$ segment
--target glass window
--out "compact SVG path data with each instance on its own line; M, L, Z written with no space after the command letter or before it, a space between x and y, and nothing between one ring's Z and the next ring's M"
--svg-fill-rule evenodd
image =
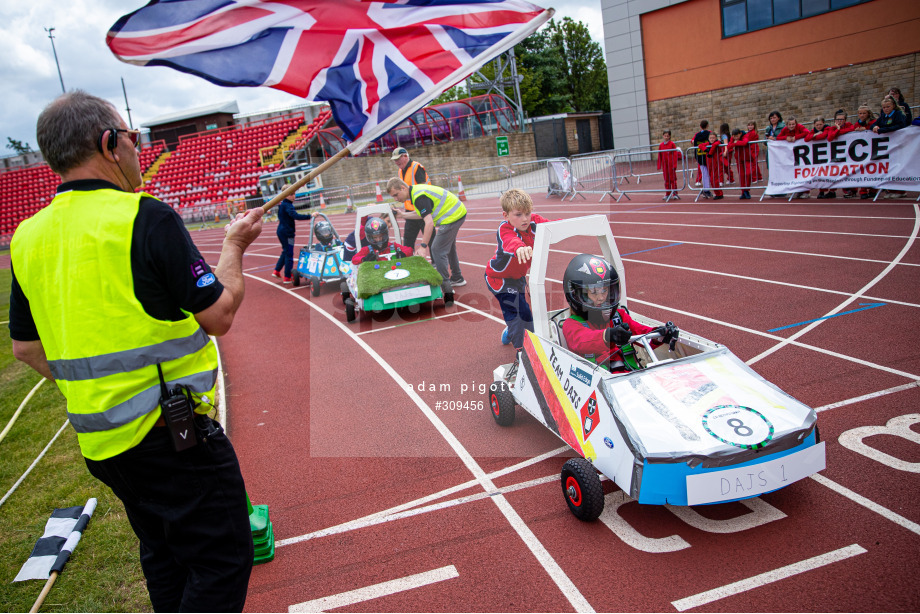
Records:
M742 33L747 31L745 4L743 2L733 5L724 7L723 12L723 18L724 36L731 36Z
M808 17L829 11L829 0L802 0L802 17Z
M721 0L723 37L729 37L802 19L867 2L873 0Z
M772 0L747 0L748 26L749 31L765 28L773 25L773 9Z

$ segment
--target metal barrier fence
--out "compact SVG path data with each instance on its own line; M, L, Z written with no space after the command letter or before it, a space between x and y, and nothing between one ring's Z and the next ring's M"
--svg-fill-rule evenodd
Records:
M612 196L617 189L618 182L615 171L614 156L606 154L604 155L582 155L571 158L571 166L574 179L574 188L577 194L601 194L599 202L606 196Z
M482 195L496 193L500 194L512 187L511 176L511 170L506 166L498 165L495 166L461 169L448 173L449 179L449 189L459 195L462 186L463 195Z
M628 166L632 171L632 176L638 179L632 186L625 186L621 184L617 186L617 203L624 196L630 199L629 194L636 193L664 193L663 200L679 199L677 193L687 187L687 155L678 149L671 149L661 153L657 147L631 148L626 152L614 156L614 166ZM673 163L673 170L668 174L666 163ZM646 178L644 184L640 187L641 176ZM681 159L671 161L664 156ZM659 169L659 159L662 163Z

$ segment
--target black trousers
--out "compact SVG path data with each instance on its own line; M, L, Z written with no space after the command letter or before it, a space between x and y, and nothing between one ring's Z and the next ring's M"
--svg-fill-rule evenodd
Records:
M241 612L245 602L254 554L244 483L234 449L218 423L205 416L196 416L200 444L182 452L175 452L166 427L155 427L139 445L112 458L101 461L85 460L91 474L110 487L124 504L128 518L140 542L140 559L154 610L158 612Z
M414 245L418 237L424 229L425 224L424 220L406 219L404 229L404 235L402 243L405 246L415 249Z

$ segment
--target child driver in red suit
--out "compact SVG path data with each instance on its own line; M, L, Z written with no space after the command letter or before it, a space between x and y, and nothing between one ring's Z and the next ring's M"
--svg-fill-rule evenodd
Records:
M620 287L618 273L605 259L588 254L581 254L572 259L565 272L563 282L565 296L569 304L571 315L563 322L562 331L569 350L614 373L631 370L624 360L621 347L627 344L631 336L655 332L662 335L662 339L651 342L654 348L679 336L679 329L671 323L655 328L644 325L633 320L625 308L619 308Z
M411 248L389 241L389 224L379 217L370 217L366 223L364 230L368 244L361 248L352 259L352 263L357 265L363 262L380 260L382 255L393 254L397 257L404 256L410 256L414 253Z

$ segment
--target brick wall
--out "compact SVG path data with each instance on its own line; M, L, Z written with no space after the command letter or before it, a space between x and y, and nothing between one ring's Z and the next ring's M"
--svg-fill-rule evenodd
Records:
M777 110L785 117L794 116L808 127L816 116L823 116L830 122L836 109L843 108L852 116L861 104L868 104L877 115L881 100L890 87L899 87L908 103L913 107L920 104L920 54L909 54L903 56L774 80L657 101L649 103L649 117L650 143L659 144L662 130L669 127L672 131L672 139L678 141L690 139L697 130L700 120L709 119L710 129L717 130L721 122L746 130L746 123L753 118L761 135L770 111Z
M510 152L508 156L498 157L494 135L467 140L417 147L407 147L411 158L424 166L430 175L455 172L459 170L512 164L536 159L534 137L533 133L516 133L504 135L508 138ZM343 159L323 174L323 184L326 188L359 184L379 179L384 180L397 175L398 170L394 162L390 160L391 151L384 154Z

